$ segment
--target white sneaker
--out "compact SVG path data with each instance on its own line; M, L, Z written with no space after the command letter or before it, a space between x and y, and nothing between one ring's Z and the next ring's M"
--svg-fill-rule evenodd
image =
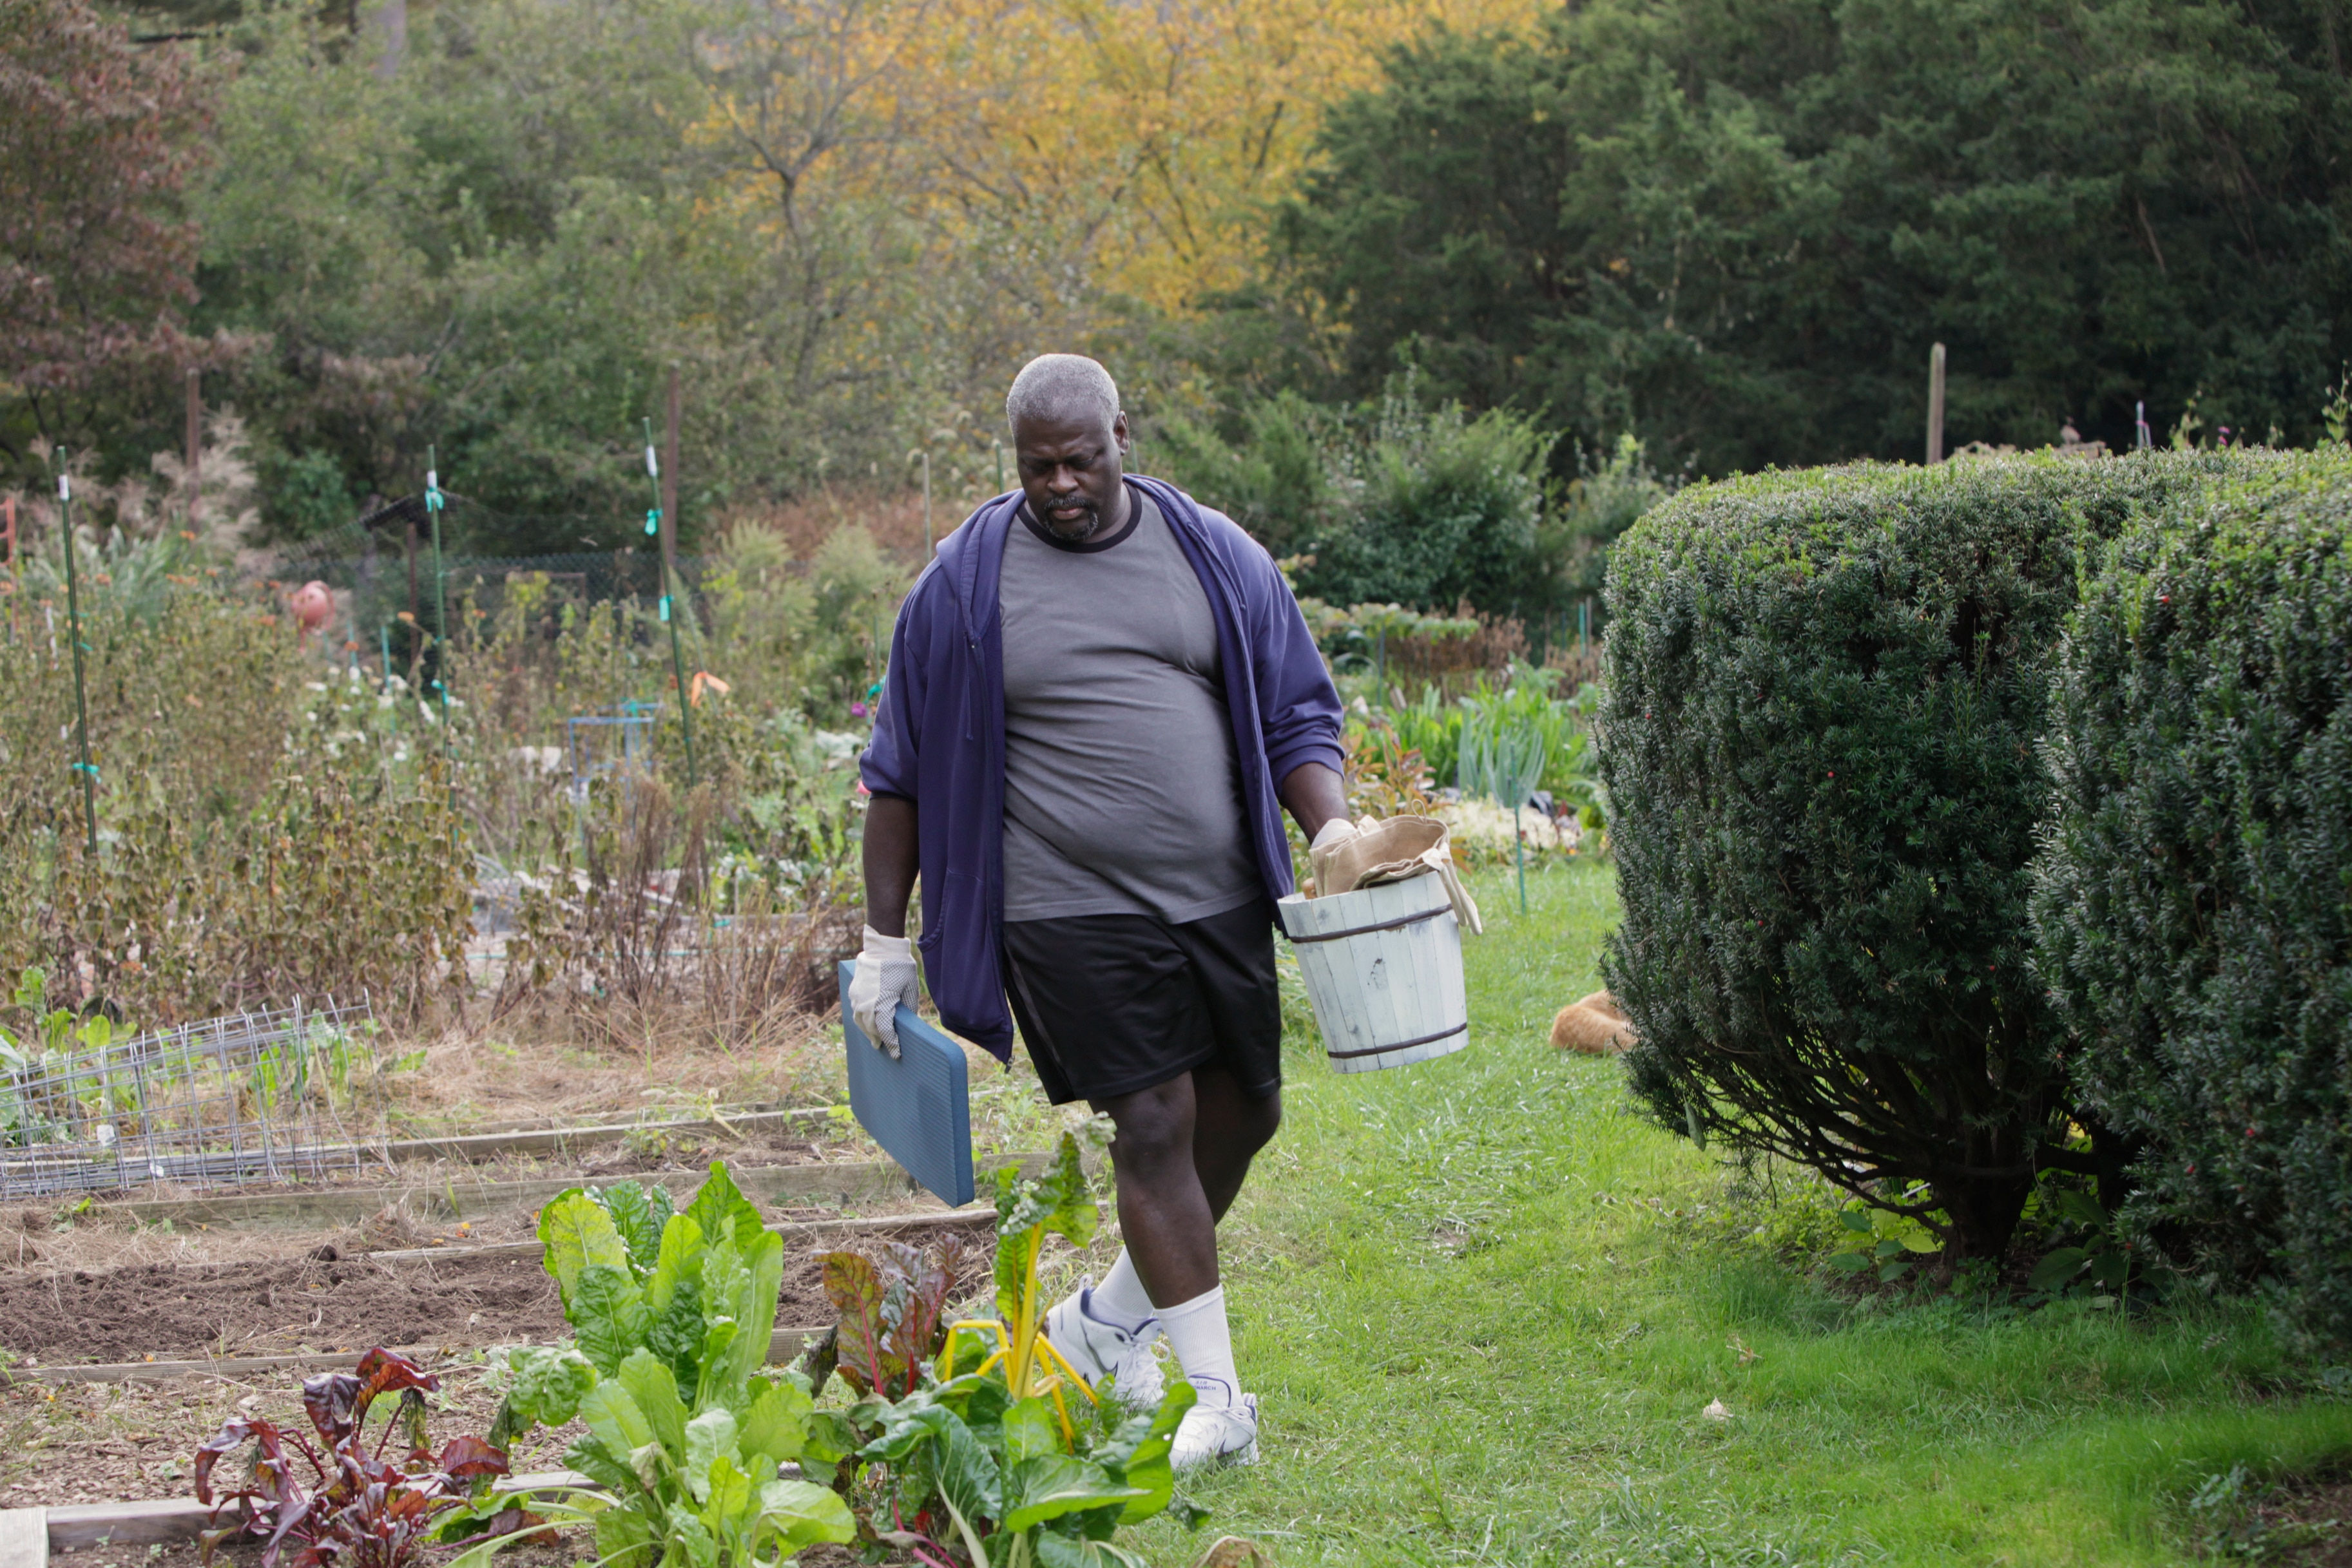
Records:
M1133 1332L1098 1318L1089 1311L1094 1281L1083 1278L1079 1290L1049 1310L1045 1332L1048 1341L1091 1385L1099 1385L1107 1376L1112 1380L1111 1395L1118 1403L1143 1410L1157 1409L1164 1392L1164 1378L1150 1346L1160 1335L1159 1319L1148 1318Z
M1185 1413L1175 1436L1170 1458L1172 1468L1180 1473L1215 1465L1252 1465L1257 1460L1258 1401L1255 1395L1241 1394L1225 1405L1197 1404Z

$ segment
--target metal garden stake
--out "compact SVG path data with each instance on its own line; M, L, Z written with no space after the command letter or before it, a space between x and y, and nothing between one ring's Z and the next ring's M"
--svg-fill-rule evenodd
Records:
M77 706L77 727L79 760L72 766L81 776L88 852L94 859L97 853L94 794L97 771L91 762L88 729L84 666L85 645L79 613L77 555L70 520L71 490L64 447L56 448L55 465L58 472L61 538L66 558L68 591L69 638L73 657Z
M689 791L696 787L697 774L691 719L691 704L683 671L682 653L677 617L673 607L674 580L666 549L661 554L662 591L659 600L660 620L668 625L687 764ZM644 422L646 465L655 504L646 516L646 532L658 540L663 521L659 465L648 416Z

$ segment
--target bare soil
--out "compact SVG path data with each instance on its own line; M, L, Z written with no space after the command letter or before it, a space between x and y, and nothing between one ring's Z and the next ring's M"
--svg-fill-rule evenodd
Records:
M53 1366L363 1350L374 1345L445 1350L553 1341L566 1332L555 1285L534 1255L478 1255L455 1247L443 1256L401 1260L343 1255L323 1245L313 1255L268 1261L188 1265L150 1263L106 1270L0 1270L0 1347L23 1363ZM830 1317L818 1278L823 1243L789 1251L776 1321L780 1326L806 1325Z
M336 1257L190 1267L157 1263L105 1271L0 1275L0 1345L30 1363L55 1364L362 1350L378 1343L404 1347L527 1343L551 1340L564 1329L553 1282L534 1259L519 1256L469 1258L460 1251L446 1259L401 1265Z

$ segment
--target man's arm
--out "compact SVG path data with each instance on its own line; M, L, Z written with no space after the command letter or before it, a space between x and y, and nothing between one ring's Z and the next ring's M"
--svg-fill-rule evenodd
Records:
M904 937L907 912L919 868L918 815L915 802L897 796L876 795L868 802L864 832L863 866L866 893L866 924L880 936Z
M1311 844L1327 823L1348 816L1341 775L1322 762L1304 762L1291 768L1279 782L1277 794ZM910 837L912 808L908 807ZM903 916L903 894L899 905ZM868 864L872 865L870 848Z

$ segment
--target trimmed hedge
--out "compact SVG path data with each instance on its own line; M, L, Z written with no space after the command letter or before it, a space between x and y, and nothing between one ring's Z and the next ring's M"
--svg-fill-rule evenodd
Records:
M2288 458L2223 489L2203 516L2130 531L2087 589L2058 669L2050 753L2055 786L2051 832L2032 902L2045 977L2079 1048L2069 1052L2086 1094L2107 1122L2148 1141L2128 1215L2232 1272L2273 1272L2291 1321L2312 1342L2352 1343L2352 453Z
M1612 559L1601 756L1624 915L1603 962L1609 984L1642 1035L1627 1063L1634 1091L1665 1126L1798 1160L1900 1212L1948 1215L1947 1257L1997 1255L2006 1246L2039 1168L2099 1169L2099 1158L2056 1145L2073 1116L2058 1018L2032 970L2027 894L2050 779L2041 755L2054 650L2075 600L2078 555L2257 460L2220 454L2143 454L2110 462L2034 457L1770 474L1685 490L1631 529Z

